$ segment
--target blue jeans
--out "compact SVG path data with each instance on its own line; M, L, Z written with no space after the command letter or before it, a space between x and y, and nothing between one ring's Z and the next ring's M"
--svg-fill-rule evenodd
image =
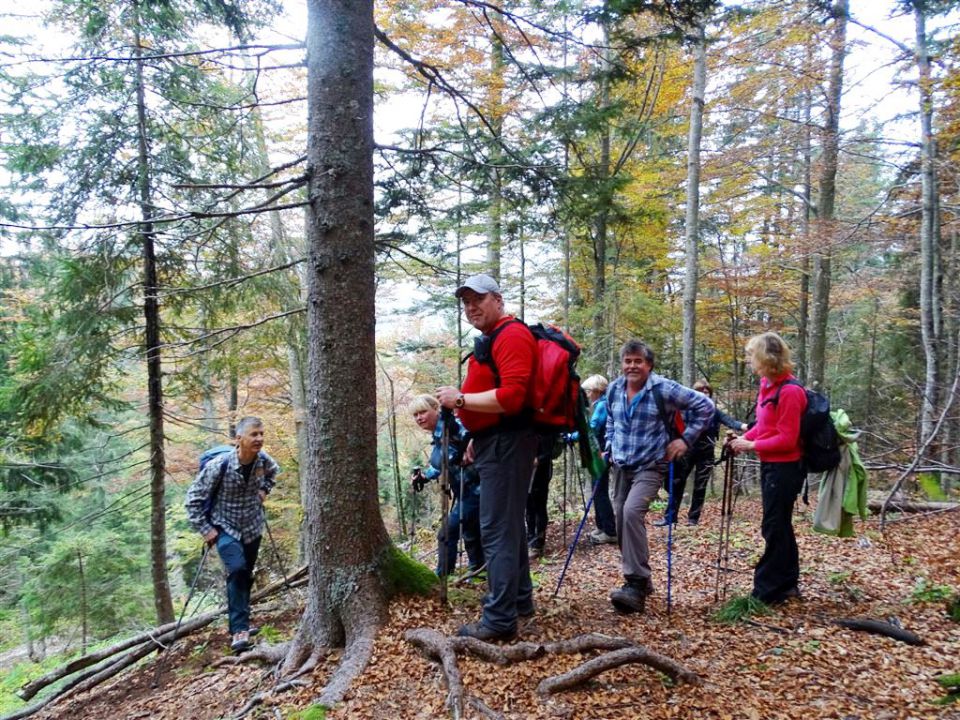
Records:
M479 497L476 485L465 485L464 497L455 504L448 516L446 546L446 571L450 573L456 566L461 520L462 522L464 543L470 569L474 570L480 568L485 562L483 549L480 536ZM443 538L443 527L438 533L438 560L437 575L444 575L443 559L444 555Z
M249 543L244 544L221 530L216 539L216 545L227 574L226 586L228 607L229 631L231 635L249 630L250 600L250 593L253 582L253 570L258 554L261 538L259 537Z
M596 520L596 524L599 530L612 537L616 535L616 525L614 511L609 492L609 468L606 468L596 484L593 500Z

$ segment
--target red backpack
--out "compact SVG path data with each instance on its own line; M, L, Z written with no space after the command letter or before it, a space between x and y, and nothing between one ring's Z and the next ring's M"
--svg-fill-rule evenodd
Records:
M576 364L581 351L580 346L567 334L557 326L540 324L527 326L537 342L538 354L538 368L534 377L533 408L534 412L533 421L535 425L555 431L572 431L576 429L576 417L580 393L580 378L576 371ZM473 355L477 361L492 366L498 388L500 382L499 373L492 356L492 347L497 336L510 322L498 326L490 335L478 338ZM511 322L523 322L515 319Z

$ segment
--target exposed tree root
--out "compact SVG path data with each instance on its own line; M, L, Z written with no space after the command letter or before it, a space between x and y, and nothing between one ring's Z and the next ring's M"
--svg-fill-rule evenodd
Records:
M289 647L289 643L274 644L258 645L253 649L236 656L224 657L215 661L210 665L213 667L218 667L243 664L251 662L278 663L285 657Z
M923 645L925 641L916 634L885 621L868 618L839 618L831 620L835 624L850 629L882 635L912 645Z
M340 663L322 690L320 696L313 702L325 707L332 707L342 700L354 679L360 675L368 665L373 653L374 645L379 625L369 627L360 635L348 643ZM312 659L315 666L319 658Z
M541 694L547 694L559 692L578 686L607 670L631 663L643 663L667 674L673 681L699 685L701 678L672 659L649 650L641 646L633 646L612 651L584 663L566 673L545 679L538 685L537 692Z
M488 706L480 699L474 696L470 696L466 699L470 706L481 712L485 716L494 720L504 720L504 716Z
M559 692L576 686L609 669L630 663L643 663L665 673L675 681L696 684L700 682L699 676L670 658L636 645L626 638L609 636L593 633L555 642L542 644L525 642L499 646L472 638L450 637L429 628L416 628L405 633L405 639L416 646L429 658L438 661L442 667L448 690L447 706L454 718L462 717L464 705L470 705L489 717L502 717L465 691L457 662L457 654L468 652L486 661L504 665L537 658L547 654L573 654L602 649L605 654L584 663L568 673L544 679L537 688L541 694Z
M293 680L280 683L274 687L267 691L259 692L249 699L245 705L233 716L233 720L240 720L248 715L251 711L264 702L267 698L289 689L306 685L303 681Z

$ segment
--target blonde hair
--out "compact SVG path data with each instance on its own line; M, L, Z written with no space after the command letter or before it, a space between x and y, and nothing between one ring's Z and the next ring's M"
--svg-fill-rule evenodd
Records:
M780 335L774 332L768 332L752 336L746 344L746 352L748 356L754 359L762 374L772 378L787 372L792 372L793 367L790 348Z
M601 375L593 375L584 380L581 386L584 391L588 393L596 391L601 393L605 392L609 384L607 379Z
M408 410L411 415L430 410L439 410L439 402L434 396L426 394L422 394L415 397L413 401L408 405Z
M693 388L696 391L712 395L713 390L709 383L704 379L699 379L694 383Z

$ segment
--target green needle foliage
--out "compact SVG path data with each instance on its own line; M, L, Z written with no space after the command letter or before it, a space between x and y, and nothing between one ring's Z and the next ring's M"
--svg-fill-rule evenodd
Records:
M770 615L773 611L769 606L750 595L733 597L725 603L711 616L714 621L725 624L735 624L754 616Z

